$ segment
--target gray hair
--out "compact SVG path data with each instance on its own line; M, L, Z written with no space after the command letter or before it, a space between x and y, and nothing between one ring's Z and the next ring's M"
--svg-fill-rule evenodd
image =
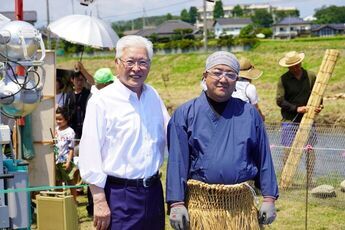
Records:
M152 42L145 38L141 36L135 35L128 35L119 39L116 45L116 58L121 58L123 54L124 49L128 48L129 47L141 47L146 48L149 59L151 60L153 55L153 46Z

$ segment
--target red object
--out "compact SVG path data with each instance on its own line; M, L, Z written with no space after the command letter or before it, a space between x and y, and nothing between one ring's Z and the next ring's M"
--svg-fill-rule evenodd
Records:
M308 153L310 151L313 150L313 146L309 144L308 145L307 144L305 148Z
M19 118L17 120L17 125L20 126L25 126L25 118L23 117Z
M16 71L15 71L17 76L25 76L25 67L21 66L17 65L19 66L16 66Z
M22 22L23 18L23 0L15 0L15 16L16 20L21 20Z

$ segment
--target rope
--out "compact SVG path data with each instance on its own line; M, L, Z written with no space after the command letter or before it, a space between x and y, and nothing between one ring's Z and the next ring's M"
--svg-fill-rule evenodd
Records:
M312 148L312 149L316 150L320 150L335 151L344 151L344 148L323 148L311 146ZM283 149L288 148L292 148L290 147L289 147L281 145L272 145L274 144L270 145L270 149L277 148ZM297 148L295 149L305 150L309 150L310 146L308 145L302 148Z
M12 193L17 192L26 192L39 191L48 190L63 189L76 188L80 188L88 186L88 184L83 184L81 185L77 185L53 186L42 186L34 187L22 188L10 189L0 190L0 194Z

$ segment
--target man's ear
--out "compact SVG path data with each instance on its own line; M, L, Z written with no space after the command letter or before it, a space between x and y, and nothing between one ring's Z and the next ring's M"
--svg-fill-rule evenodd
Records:
M203 80L207 78L207 72L203 72L202 76L202 80Z
M115 61L115 67L116 73L118 71L120 63L118 62L120 62L119 59L115 58L114 63Z

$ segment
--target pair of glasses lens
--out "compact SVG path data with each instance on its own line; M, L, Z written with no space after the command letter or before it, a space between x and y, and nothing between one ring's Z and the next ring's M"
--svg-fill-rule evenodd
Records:
M118 59L120 60L124 63L126 67L131 68L132 68L137 64L139 68L148 68L150 64L150 62L146 60L126 60Z
M218 79L219 79L223 78L221 77L224 76L228 79L235 81L237 79L238 75L236 73L232 72L208 72L212 75Z

